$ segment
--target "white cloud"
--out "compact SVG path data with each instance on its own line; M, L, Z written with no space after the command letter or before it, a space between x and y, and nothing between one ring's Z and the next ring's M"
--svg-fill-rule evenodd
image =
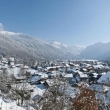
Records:
M3 31L4 29L3 25L4 24L0 23L0 31Z

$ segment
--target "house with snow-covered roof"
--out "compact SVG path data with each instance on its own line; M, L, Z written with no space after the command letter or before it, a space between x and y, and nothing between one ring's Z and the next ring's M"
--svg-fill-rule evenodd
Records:
M89 84L96 84L98 79L103 75L93 72L95 73L90 73L89 76Z
M69 83L73 83L72 78L73 80L73 74L71 73L67 74L65 74L64 77Z
M88 75L80 71L77 71L76 75L75 75L77 83L78 82L82 81L87 82L88 80Z
M97 64L99 65L93 65L94 69L97 73L108 72L110 68L108 66L104 66L101 64Z

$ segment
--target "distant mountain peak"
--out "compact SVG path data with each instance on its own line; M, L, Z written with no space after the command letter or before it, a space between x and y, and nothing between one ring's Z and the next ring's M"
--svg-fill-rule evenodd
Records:
M49 44L55 47L56 48L57 48L66 53L72 53L74 55L79 55L85 48L86 47L80 46L69 46L65 44L59 43L61 42L53 41L48 41L48 45Z
M101 60L99 59L104 60L102 59L106 60L110 58L110 42L106 43L99 42L92 45L88 46L87 46L85 50L81 52L80 56L88 59L92 59Z

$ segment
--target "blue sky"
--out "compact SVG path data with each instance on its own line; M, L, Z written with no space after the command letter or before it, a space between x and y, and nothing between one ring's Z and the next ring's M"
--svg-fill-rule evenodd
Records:
M93 44L97 42L109 42L110 40L110 0L0 0L0 23L2 23L4 27L4 30L15 32L19 32L31 35L39 38L43 40L54 40L69 45L80 45L85 46Z

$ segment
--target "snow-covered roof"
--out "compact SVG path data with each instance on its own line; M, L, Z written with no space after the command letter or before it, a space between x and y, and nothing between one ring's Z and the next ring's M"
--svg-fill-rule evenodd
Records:
M23 64L16 64L16 67L23 67Z
M52 68L56 68L54 67L46 67L47 71L48 70Z
M73 76L73 74L67 74L63 77L68 78L72 78Z
M82 68L83 71L87 71L87 69L86 68Z
M77 68L71 68L73 69L70 68L66 71L70 71L74 72L76 69Z
M40 66L36 67L39 69L42 69L42 67Z
M37 70L30 68L26 71L29 72L32 74L34 74L38 71Z
M43 97L41 96L37 94L38 95L35 95L32 99L33 101L37 101L41 99Z
M16 79L21 80L26 79L26 76L22 76L14 75L14 76Z
M95 76L97 76L99 74L95 73L91 73Z
M69 64L74 66L75 64L71 62Z
M57 79L53 80L55 79L47 79L46 81L50 87L51 86L52 86L56 84L56 85L60 83L62 83Z
M108 73L103 75L99 78L98 83L110 84L110 72L106 72Z
M92 65L90 64L86 64L86 67L90 67Z
M28 69L29 67L25 65L24 67L23 65L23 69Z
M79 95L80 91L80 90L70 86L68 86L65 92L65 94L71 97L71 98L75 98L78 93Z
M12 57L10 57L9 60L14 62L14 58Z
M93 65L93 66L95 69L100 68L101 69L102 68L106 68L104 66L100 64L101 65Z
M44 74L41 75L41 78L48 78L48 75L44 73Z
M41 80L41 77L39 76L34 76L30 78L29 81L35 82Z
M8 66L6 64L5 66L1 66L1 69L8 69Z
M88 77L87 74L82 73L84 72L78 71L78 75L79 74L81 78L86 77L87 78Z
M66 67L70 67L70 65L66 63L65 65Z
M107 73L105 72L99 74L104 75Z
M76 64L73 66L78 67L79 67L79 64Z

